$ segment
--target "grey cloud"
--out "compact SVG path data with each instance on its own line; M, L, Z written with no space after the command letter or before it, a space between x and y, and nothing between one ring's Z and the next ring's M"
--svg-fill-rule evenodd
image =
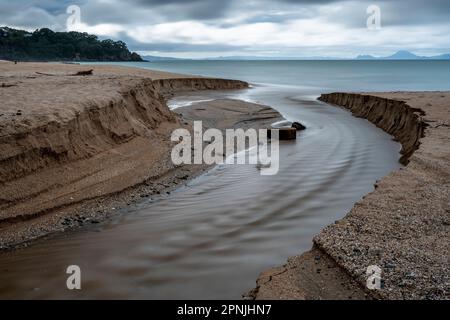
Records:
M205 20L216 19L224 17L232 1L201 0L189 1L172 0L170 1L153 1L135 0L129 1L115 0L108 3L94 0L88 1L80 1L73 3L73 1L65 1L61 4L59 9L55 1L48 0L40 7L45 8L51 7L54 12L60 12L64 13L67 6L71 4L76 4L80 6L82 10L82 20L90 25L104 23L112 23L128 25L147 25L165 22L169 22L185 20Z
M423 1L419 0L399 1L385 1L381 1L382 17L386 26L393 25L391 26L404 25L427 25L450 21L450 1L446 0L435 0Z
M431 0L427 1L415 0L373 0L355 1L333 0L261 0L257 1L221 0L136 0L126 1L116 0L109 2L103 2L96 0L28 0L0 1L0 22L4 24L12 21L23 20L23 12L32 8L56 16L64 14L68 5L76 4L82 7L84 20L89 24L108 23L133 24L145 23L150 24L170 21L191 20L215 20L219 25L221 18L229 18L244 12L250 16L246 23L263 22L281 23L288 20L305 18L312 14L317 7L335 4L339 4L343 7L342 11L330 16L333 21L352 27L365 27L365 9L370 4L378 4L382 9L382 17L385 24L391 25L433 24L450 18L450 1L444 0ZM49 22L43 13L30 19L30 25L44 25ZM274 15L270 11L284 10L288 12L283 15ZM261 12L257 16L254 12Z
M146 9L155 10L168 17L171 19L196 19L201 20L219 18L225 16L229 8L233 1L213 0L195 0L191 1L175 0L170 0L166 1L162 0L131 0L133 1L127 1L127 7L136 7Z
M280 25L292 20L316 18L320 18L324 24L331 23L338 24L348 30L361 29L366 27L366 7L371 4L379 5L382 11L382 28L410 26L436 31L440 25L450 26L450 1L446 0L365 0L361 1L351 0L235 0L132 0L128 1L116 0L105 1L91 0L0 0L0 25L18 26L30 29L42 27L50 27L57 30L64 30L67 8L71 4L79 5L82 10L82 21L92 26L105 23L118 24L124 27L149 26L161 23L188 20L194 20L218 27L225 28L242 24L249 24L267 22ZM129 44L130 49L138 51L193 52L233 51L270 50L275 48L248 48L244 46L222 45L195 45L188 43L159 43L143 44L123 34L119 37ZM298 48L276 48L288 52ZM394 48L396 43L388 43ZM341 47L342 53L347 49ZM234 21L239 16L239 22ZM355 48L360 51L364 48ZM436 46L441 45L436 41Z
M89 0L32 0L31 2L31 6L41 8L48 12L49 13L54 15L58 15L64 13L65 13L67 7L71 5L77 5L81 6L89 2ZM24 2L26 1L21 0L19 1Z
M139 42L123 33L118 37L118 38L126 42L130 50L135 51L151 51L174 52L207 52L222 51L224 52L240 50L244 50L247 48L244 46L226 45L203 45L184 43L154 43L148 44Z
M58 27L57 18L49 13L45 10L41 8L29 6L25 4L21 3L8 3L6 4L0 4L0 25L23 27L23 28L32 29L39 28L43 26L54 27Z

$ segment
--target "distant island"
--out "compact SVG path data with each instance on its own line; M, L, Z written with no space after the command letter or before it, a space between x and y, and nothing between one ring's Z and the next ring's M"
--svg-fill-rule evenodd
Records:
M159 56L144 56L145 59L151 62L185 60L197 60L220 61L283 61L287 60L291 61L298 60L450 60L450 54L444 54L432 56L420 56L405 50L401 50L389 56L381 56L379 57L371 55L359 55L354 58L344 58L321 56L299 57L281 57L259 56L225 56L196 59L178 58Z
M450 54L445 54L433 56L419 56L415 54L405 50L401 50L389 56L381 57L377 57L370 55L360 55L355 59L362 60L450 60Z
M109 39L103 40L99 40L97 36L86 33L74 32L55 32L47 28L43 28L32 32L5 27L0 27L0 59L5 60L30 61L143 61L140 55L134 52L129 51L126 44L122 41L114 41Z

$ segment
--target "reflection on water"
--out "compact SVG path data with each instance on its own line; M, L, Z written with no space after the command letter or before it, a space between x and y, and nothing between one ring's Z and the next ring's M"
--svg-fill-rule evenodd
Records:
M20 251L0 255L0 297L38 298L239 298L243 292L253 287L258 274L266 268L284 263L288 256L298 254L310 248L313 235L326 225L344 216L357 200L372 190L374 182L399 166L398 162L400 145L392 141L389 136L364 120L353 117L346 111L317 102L308 90L291 87L256 85L251 90L221 93L225 97L241 98L274 106L288 120L302 122L309 129L300 133L297 141L280 143L280 170L277 176L261 176L254 165L219 166L164 199L151 203L144 200L131 211L104 225L57 236ZM82 290L77 292L68 291L65 286L66 277L65 268L74 263L82 268ZM179 98L172 102L174 106L194 100L207 100L212 98L208 92Z

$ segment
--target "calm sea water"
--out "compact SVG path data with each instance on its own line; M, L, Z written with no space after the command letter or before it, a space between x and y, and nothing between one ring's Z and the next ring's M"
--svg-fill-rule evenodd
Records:
M450 90L450 61L411 61L407 60L397 61L391 61L185 61L126 63L118 63L118 64L179 73L193 74L242 80L254 83L261 83L293 86L297 85L316 93L327 91L388 91L411 90Z
M126 65L167 71L246 80L254 86L248 90L217 92L197 92L177 97L169 102L171 108L215 98L234 98L263 103L275 107L287 120L303 122L309 129L299 134L297 141L282 142L280 146L280 170L277 176L261 176L255 165L219 166L163 199L152 202L145 200L124 210L119 218L86 229L55 236L35 244L28 248L0 255L0 298L226 298L239 298L242 293L253 287L259 273L269 267L283 264L288 256L299 254L312 246L311 240L323 227L344 216L358 200L373 189L374 182L398 167L400 145L392 141L391 137L365 120L353 117L348 111L316 101L320 92L337 91L450 90L450 62L431 61L339 62L328 61L288 62L177 61L152 63L121 63ZM82 291L66 290L66 267L74 263L82 268Z

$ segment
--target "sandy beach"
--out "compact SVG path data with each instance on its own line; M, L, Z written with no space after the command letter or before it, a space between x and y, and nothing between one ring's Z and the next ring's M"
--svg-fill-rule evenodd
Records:
M393 136L403 145L401 162L407 165L377 182L375 190L358 202L344 218L327 227L313 239L314 247L310 252L289 259L286 265L263 272L257 282L257 287L250 293L250 297L258 299L286 299L290 298L311 299L349 299L353 298L410 299L449 299L449 256L450 170L450 111L448 103L450 96L449 92L396 92L392 93L336 93L321 95L320 100L348 109L356 116L367 119ZM372 265L378 266L382 269L380 290L367 290L367 268Z
M229 128L240 122L239 127L265 127L282 118L277 112L268 107L232 100L223 100L181 110L185 116L170 111L166 104L167 98L184 91L246 88L247 84L240 81L195 77L141 69L110 66L86 66L62 64L0 62L1 97L0 114L0 143L2 151L0 155L0 248L9 249L46 235L101 221L120 208L141 198L166 194L208 168L206 165L196 166L174 166L170 159L170 151L173 144L170 140L170 133L177 128L191 128L192 120L205 119L208 125L218 128ZM93 76L73 76L78 72L93 68Z

